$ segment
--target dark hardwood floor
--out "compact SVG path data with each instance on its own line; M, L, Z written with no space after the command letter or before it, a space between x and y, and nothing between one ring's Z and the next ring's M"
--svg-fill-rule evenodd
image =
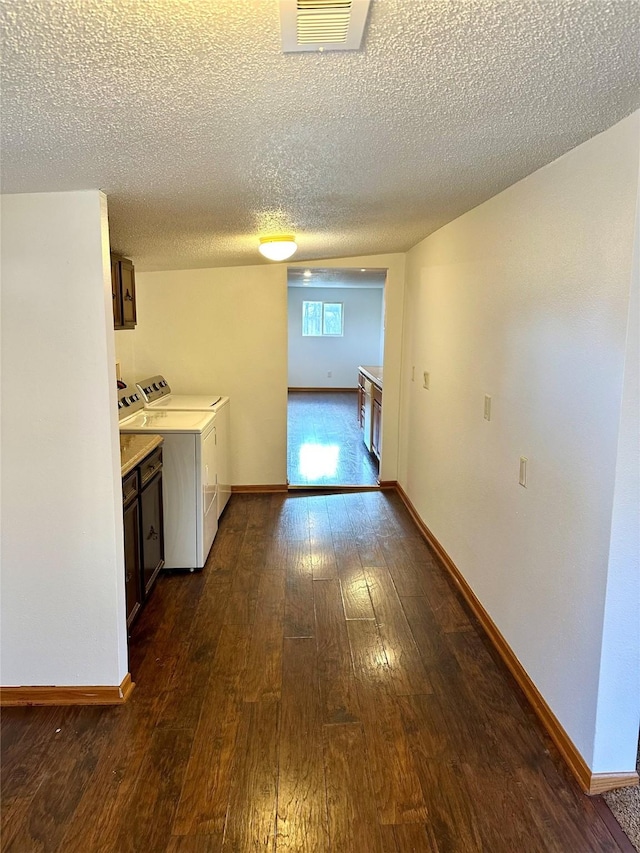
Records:
M378 485L378 466L375 457L366 450L358 424L358 404L357 391L288 392L288 480L291 485L321 486Z
M134 629L130 666L137 687L126 706L107 708L17 708L2 713L2 851L210 853L233 851L380 853L489 851L493 853L582 853L620 850L591 801L578 790L511 679L479 633L395 494L374 491L331 495L233 495L203 573L161 577L156 593Z

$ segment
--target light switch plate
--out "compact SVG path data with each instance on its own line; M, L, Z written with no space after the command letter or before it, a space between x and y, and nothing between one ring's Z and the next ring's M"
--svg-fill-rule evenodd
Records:
M527 467L528 459L525 457L520 457L519 478L519 484L526 488L527 486Z
M492 399L490 395L485 395L484 400L484 417L487 421L491 421L491 399Z

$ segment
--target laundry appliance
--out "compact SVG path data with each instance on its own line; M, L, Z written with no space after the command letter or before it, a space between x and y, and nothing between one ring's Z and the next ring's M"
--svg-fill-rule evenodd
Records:
M146 409L142 394L130 386L118 391L119 428L121 433L148 433L160 435L164 438L163 453L163 506L165 542L165 569L203 569L217 530L217 438L216 416L215 412L159 410Z
M157 375L137 382L137 388L144 400L145 408L151 411L186 411L211 412L216 415L216 435L218 472L217 495L217 518L221 515L231 495L230 400L229 396L213 395L180 395L173 393L169 384L163 375Z

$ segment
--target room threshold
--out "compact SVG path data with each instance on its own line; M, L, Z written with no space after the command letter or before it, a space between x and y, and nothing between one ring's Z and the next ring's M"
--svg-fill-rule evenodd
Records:
M307 492L332 494L362 492L369 491L380 491L381 487L379 483L373 484L348 485L344 484L288 484L288 492Z

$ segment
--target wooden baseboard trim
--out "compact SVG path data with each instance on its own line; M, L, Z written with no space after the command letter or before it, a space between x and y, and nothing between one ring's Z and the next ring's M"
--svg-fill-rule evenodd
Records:
M122 704L127 701L135 686L128 672L119 686L34 686L0 687L0 707L27 706L108 705Z
M398 490L398 484L396 480L380 480L379 485L380 489L385 490L391 490L389 489Z
M529 703L558 749L563 759L582 789L586 794L599 794L615 788L638 784L638 776L635 772L625 773L593 773L562 726L499 630L459 570L440 543L421 518L402 486L398 484L396 489L421 533L451 577L467 604L478 620L487 636L525 695Z
M623 787L636 786L639 784L639 776L637 772L629 772L625 773L591 773L589 793L595 795L601 794L608 791Z
M249 494L258 493L267 493L288 492L288 484L258 484L256 485L231 485L231 493Z
M357 385L352 387L289 387L288 392L312 392L316 393L351 392L356 392L358 389Z

